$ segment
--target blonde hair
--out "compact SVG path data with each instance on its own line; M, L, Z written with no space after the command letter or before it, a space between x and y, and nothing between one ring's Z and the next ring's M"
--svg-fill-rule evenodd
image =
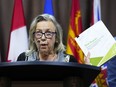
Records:
M34 37L33 33L35 32L37 23L41 21L50 21L55 25L56 29L56 42L54 48L56 52L63 51L65 51L65 46L63 45L62 38L63 34L61 33L63 33L62 29L60 25L56 20L54 16L47 14L43 14L39 15L35 18L34 19L31 24L30 26L29 35L29 49L31 52L36 51L37 51L37 48L35 43L34 42Z

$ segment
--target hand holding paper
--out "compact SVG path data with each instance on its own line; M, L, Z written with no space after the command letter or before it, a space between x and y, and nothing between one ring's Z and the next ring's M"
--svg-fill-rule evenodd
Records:
M90 56L90 62L93 64L91 65L100 66L111 58L115 55L116 55L116 44L115 40L104 24L102 21L98 21L98 22L94 24L94 25L87 29L85 31L80 34L78 38L75 38L76 41L80 47L83 51L86 56L87 56L87 54L89 51L91 55Z
M84 57L85 64L91 65L90 60L90 52L88 52L87 56Z

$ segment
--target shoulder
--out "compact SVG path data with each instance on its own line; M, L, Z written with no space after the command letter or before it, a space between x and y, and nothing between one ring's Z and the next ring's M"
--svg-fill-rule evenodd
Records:
M68 60L68 62L77 62L78 64L78 62L74 56L70 55L65 52L63 52L65 55L65 60Z
M28 58L29 57L31 56L32 59L32 55L36 52L31 50L26 50L25 52L21 53L18 57L17 61L26 61Z
M70 54L70 58L69 62L77 62L78 63L77 59L73 56L71 55Z
M24 52L22 53L18 56L17 61L25 61L26 55L25 54L27 53Z

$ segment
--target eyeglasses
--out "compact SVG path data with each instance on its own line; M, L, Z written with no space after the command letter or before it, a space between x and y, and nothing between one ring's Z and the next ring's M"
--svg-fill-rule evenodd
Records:
M52 32L48 31L50 32L44 32L46 33L40 32L36 32L32 33L34 34L36 38L41 39L43 35L48 39L51 39L52 38L55 33L56 35L56 32Z

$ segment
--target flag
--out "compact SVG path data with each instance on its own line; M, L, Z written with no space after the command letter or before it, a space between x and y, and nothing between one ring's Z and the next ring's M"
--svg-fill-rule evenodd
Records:
M107 78L107 64L105 64L101 66L101 70L100 74L96 77L94 81L91 85L90 87L108 87ZM96 86L93 86L93 84L96 84Z
M80 9L79 0L72 0L71 14L70 17L69 29L68 33L67 44L66 53L72 55L77 59L79 63L84 63L84 56L82 51L76 42L74 38L78 36L82 31L82 24L81 13Z
M45 0L44 9L44 13L45 13L49 14L54 15L53 7L52 2L52 0Z
M92 16L91 25L92 25L98 21L101 20L101 7L100 3L101 5L100 0L93 0L93 5L92 12Z
M9 43L8 46L9 44L8 48L7 61L9 62L13 62L17 60L18 55L28 49L28 39L26 26L25 21L23 9L22 0L14 0L14 6L12 18L10 33Z
M99 75L97 76L93 82L90 87L108 87L107 82L107 65L105 64L101 66L101 71ZM91 25L92 25L99 21L100 19L101 21L101 7L100 3L101 5L100 0L93 0L93 5L92 12L92 16ZM97 85L94 85L95 84Z

